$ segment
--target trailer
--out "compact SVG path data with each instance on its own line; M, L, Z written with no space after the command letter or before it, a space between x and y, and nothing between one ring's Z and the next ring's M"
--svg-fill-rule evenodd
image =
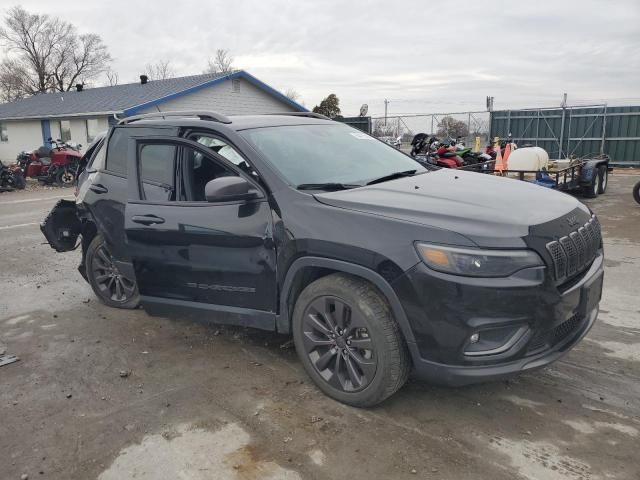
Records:
M549 169L535 170L511 170L507 169L501 170L495 168L495 160L459 167L458 169L513 178L566 192L577 192L588 198L594 198L598 195L606 192L609 174L613 169L610 165L610 158L606 155L599 155L583 158L552 162L553 166Z

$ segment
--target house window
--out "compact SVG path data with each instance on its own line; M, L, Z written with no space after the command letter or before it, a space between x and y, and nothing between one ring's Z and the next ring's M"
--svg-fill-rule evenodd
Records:
M2 123L0 123L0 142L8 142L8 135L7 128L6 124Z
M63 120L61 121L60 122L60 130L61 140L64 142L70 142L71 140L71 125L69 120Z
M232 91L235 92L240 92L241 79L233 79L232 82Z
M89 119L85 120L87 144L91 144L99 133L99 123L98 119Z

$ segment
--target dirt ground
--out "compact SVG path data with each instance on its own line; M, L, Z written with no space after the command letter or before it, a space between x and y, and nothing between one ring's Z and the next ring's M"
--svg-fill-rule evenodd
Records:
M20 361L0 368L0 479L96 479L371 479L375 478L580 480L584 479L640 479L640 289L640 206L632 202L631 189L638 176L620 174L611 176L608 194L589 202L603 224L607 260L605 288L599 320L585 340L552 367L503 382L453 389L412 382L378 408L363 410L346 407L322 395L309 381L286 337L250 330L150 317L142 311L119 311L100 305L77 271L79 251L56 255L45 242L37 226L58 197L71 194L70 190L38 190L0 194L0 348L19 357Z

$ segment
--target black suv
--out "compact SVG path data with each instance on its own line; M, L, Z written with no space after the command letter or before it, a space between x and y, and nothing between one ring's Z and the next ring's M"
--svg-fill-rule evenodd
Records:
M122 120L88 150L86 170L80 175L76 202L60 201L41 226L50 244L58 251L71 250L80 236L83 253L80 272L104 304L131 309L141 304L149 314L185 316L291 334L304 368L320 389L335 399L356 406L373 406L401 388L412 369L419 378L452 385L488 380L548 365L574 346L595 323L602 288L603 254L599 222L589 209L571 196L521 181L449 169L428 170L407 155L355 129L312 113L229 117L211 112L177 112L145 115Z

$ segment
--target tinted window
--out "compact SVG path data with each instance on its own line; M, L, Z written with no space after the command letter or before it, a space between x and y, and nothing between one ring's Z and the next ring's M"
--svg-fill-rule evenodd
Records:
M255 148L264 154L269 161L291 185L333 182L355 184L362 184L368 181L397 172L412 170L422 172L427 170L416 161L392 147L348 126L328 122L320 125L301 125L261 128L246 130L241 133Z
M97 150L94 153L91 162L91 168L97 170L103 170L105 166L106 150L105 146L105 142L104 142L97 146Z
M106 169L111 172L119 174L126 175L127 171L127 143L128 137L122 129L116 128L113 132L110 138L107 150Z
M145 199L152 201L162 201L175 200L175 158L176 146L162 144L160 145L143 145L140 150L139 157L139 164L142 187Z

